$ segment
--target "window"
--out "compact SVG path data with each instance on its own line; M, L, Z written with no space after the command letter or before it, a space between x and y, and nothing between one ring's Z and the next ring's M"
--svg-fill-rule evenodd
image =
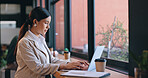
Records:
M104 54L103 52L103 57L107 57L107 58L116 60L121 61L128 62L128 0L99 0L95 0L95 29L96 37L95 42L96 46L105 45ZM109 44L111 45L109 50Z
M20 5L18 4L0 4L1 8L0 14L16 14L20 13Z
M71 28L72 32L71 30L72 34L72 51L77 52L78 52L85 54L89 54L87 53L88 51L88 24L87 20L88 22L87 17L88 19L87 15L88 17L87 10L87 0L71 0L71 21L72 19L71 23L72 29Z
M31 12L32 8L32 6L26 6L26 14L29 14Z
M64 50L64 0L61 0L57 2L56 5L56 10L55 8L56 12L55 11L56 15L55 13L56 17L56 49L59 50Z

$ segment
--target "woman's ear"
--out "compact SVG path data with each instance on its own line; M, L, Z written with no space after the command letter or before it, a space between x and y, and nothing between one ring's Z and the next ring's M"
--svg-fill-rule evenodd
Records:
M37 24L38 22L35 18L33 21L33 24Z

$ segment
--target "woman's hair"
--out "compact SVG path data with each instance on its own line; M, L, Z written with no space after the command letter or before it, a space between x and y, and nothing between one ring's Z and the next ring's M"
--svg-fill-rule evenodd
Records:
M28 30L32 28L33 24L33 20L36 19L38 21L39 21L48 17L51 16L51 13L44 8L40 7L37 7L35 8L30 12L29 16L26 21L21 27L21 29L20 29L17 43L14 53L15 55L17 52L17 48L19 40L23 37Z

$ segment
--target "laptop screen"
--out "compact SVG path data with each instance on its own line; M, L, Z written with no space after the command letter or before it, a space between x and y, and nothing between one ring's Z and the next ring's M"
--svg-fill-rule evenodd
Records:
M91 71L96 69L95 64L95 59L100 58L103 52L105 46L97 46L94 53L88 68L88 71Z

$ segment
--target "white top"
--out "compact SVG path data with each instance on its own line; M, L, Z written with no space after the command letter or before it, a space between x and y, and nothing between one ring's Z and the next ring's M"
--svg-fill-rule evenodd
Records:
M41 35L40 34L38 38L34 33L32 33L29 29L28 31L31 35L38 43L40 48L44 50L46 52L43 52L47 54L45 55L49 55L47 51L47 48L46 50L44 43L45 45L45 38ZM49 63L49 56L47 56L47 63Z

